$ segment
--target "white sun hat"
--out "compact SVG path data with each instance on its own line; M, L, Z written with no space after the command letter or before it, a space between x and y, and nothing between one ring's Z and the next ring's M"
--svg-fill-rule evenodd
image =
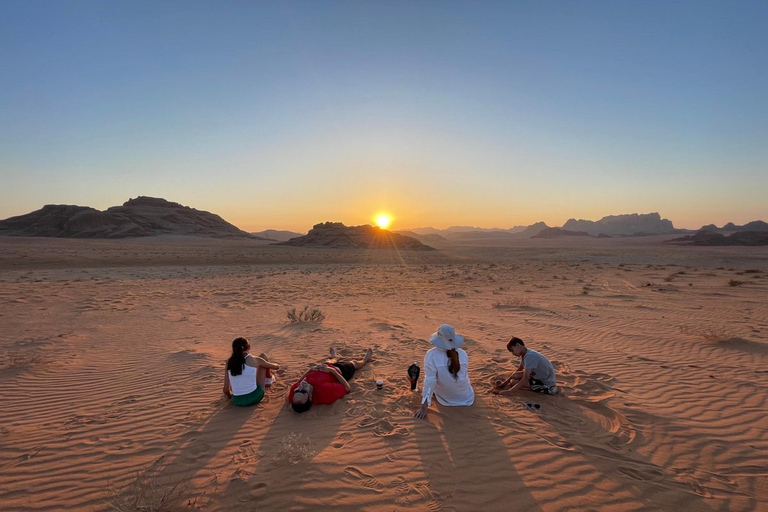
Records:
M430 340L431 343L438 348L446 350L455 349L461 346L464 341L464 337L455 333L455 329L451 325L443 324L438 328L436 332L431 335Z

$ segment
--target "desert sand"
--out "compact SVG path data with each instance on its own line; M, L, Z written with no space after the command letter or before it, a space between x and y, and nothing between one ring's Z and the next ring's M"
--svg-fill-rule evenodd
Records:
M269 246L256 241L161 238L116 241L0 238L0 508L5 511L124 510L142 490L150 501L167 497L167 510L374 511L768 511L768 247L679 247L660 244L667 238L520 240L447 247L435 252L353 251ZM465 336L476 400L471 408L433 406L426 421L411 417L421 398L409 390L405 369L429 350L428 336L442 323L450 323ZM286 388L312 363L321 361L331 345L348 357L372 346L375 359L352 380L353 391L339 402L298 415L285 405ZM233 337L242 336L280 365L277 383L257 407L235 408L221 394L223 370ZM523 392L508 397L492 394L492 381L510 374L518 362L505 349L505 340L515 334L554 361L562 394L552 397ZM288 324L287 309L317 306L326 316L322 323ZM543 405L537 414L524 408L532 400Z

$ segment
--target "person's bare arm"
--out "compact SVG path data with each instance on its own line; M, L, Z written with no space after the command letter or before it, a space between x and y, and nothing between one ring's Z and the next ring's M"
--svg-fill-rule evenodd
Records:
M508 378L497 387L502 388L509 384L515 377L515 375L519 372L524 370L523 363L521 362L518 367L509 378Z
M251 356L246 359L246 365L254 367L262 367L267 368L271 370L276 370L280 369L280 364L272 363L260 357Z
M337 379L345 388L347 392L351 392L351 387L347 380L337 371L327 366L323 367L323 371L332 373Z
M232 397L232 393L231 388L229 377L229 373L227 368L225 368L224 382L223 387L223 392L224 394L228 399Z
M522 379L517 382L509 391L511 392L520 389L524 389L529 387L529 383L530 379L531 371L530 369L526 369L523 373Z

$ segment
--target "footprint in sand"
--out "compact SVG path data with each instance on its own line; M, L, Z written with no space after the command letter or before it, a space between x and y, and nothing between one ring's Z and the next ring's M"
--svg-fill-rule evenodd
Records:
M334 449L340 449L350 442L355 438L351 433L346 432L339 435L334 441L331 445Z
M355 479L360 481L361 485L366 488L381 493L384 487L384 486L380 481L371 475L364 472L353 466L347 466L344 470L345 474Z

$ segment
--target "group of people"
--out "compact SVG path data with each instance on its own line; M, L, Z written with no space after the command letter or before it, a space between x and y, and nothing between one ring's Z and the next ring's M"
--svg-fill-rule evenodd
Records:
M424 357L424 377L421 406L413 415L418 418L425 418L433 397L443 406L471 406L474 402L474 392L468 374L469 359L466 351L460 348L465 338L457 333L451 325L443 324L429 337L433 346ZM349 382L357 372L371 360L372 352L369 347L361 359L353 360L339 358L332 347L325 364L314 365L291 386L287 400L298 414L307 411L314 404L330 404L347 394L351 389ZM224 378L224 393L237 407L258 404L264 396L265 391L274 381L273 371L280 369L279 365L270 361L264 352L257 357L250 355L250 344L245 338L239 337L232 342L232 354L228 360ZM507 350L520 359L520 364L512 375L505 380L496 383L496 390L501 393L509 393L518 390L526 390L553 395L558 392L554 367L546 357L537 351L527 348L521 338L513 337L507 343Z

